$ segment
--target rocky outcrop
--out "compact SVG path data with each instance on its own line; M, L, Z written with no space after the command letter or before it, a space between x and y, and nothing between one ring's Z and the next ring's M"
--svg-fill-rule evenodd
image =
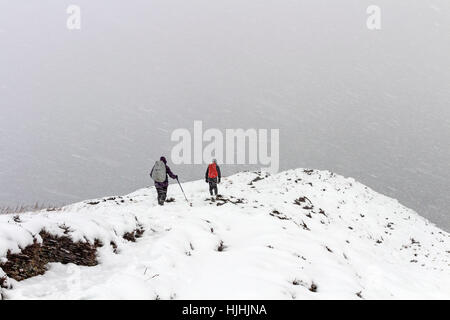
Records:
M73 242L70 237L64 236L60 237L52 235L44 230L39 233L42 239L42 243L35 242L23 249L20 253L14 254L8 251L6 263L0 263L0 268L4 271L7 276L18 281L20 281L35 276L45 274L47 263L53 263L57 262L65 264L71 263L83 266L93 266L97 265L97 250L102 244L97 240L92 244L88 242ZM5 283L6 279L4 279L1 283Z

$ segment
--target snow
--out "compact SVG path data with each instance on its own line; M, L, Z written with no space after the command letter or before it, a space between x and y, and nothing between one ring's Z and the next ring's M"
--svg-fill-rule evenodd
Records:
M355 181L326 171L311 171L296 169L270 176L263 173L244 172L223 179L218 188L223 197L232 201L219 206L209 200L208 187L203 181L190 182L183 185L192 207L187 204L177 185L169 186L169 196L177 200L162 207L157 206L154 187L139 190L127 196L86 201L68 206L54 212L29 213L20 215L20 222L16 222L13 215L0 216L0 257L5 258L7 250L18 252L25 246L33 243L33 239L43 228L52 234L63 235L62 226L70 227L70 235L74 241L88 241L93 243L96 238L108 245L112 240L117 244L117 254L107 245L98 249L99 264L94 267L82 267L70 264L51 263L46 274L19 282L8 279L14 288L3 291L7 299L361 299L423 299L450 299L449 235L395 200L382 195ZM122 235L135 229L141 224L146 231L136 243L123 240ZM293 202L301 197L306 197L300 206ZM310 290L313 283L317 288L316 293ZM224 251L216 250L222 242ZM251 183L257 176L263 179Z

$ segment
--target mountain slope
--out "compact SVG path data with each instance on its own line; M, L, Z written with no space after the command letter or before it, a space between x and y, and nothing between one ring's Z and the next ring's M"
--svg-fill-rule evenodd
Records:
M38 233L44 230L50 234L95 245L95 239L103 245L96 248L98 265L88 267L71 264L51 263L46 274L19 281L9 278L6 283L13 287L2 291L7 299L39 298L74 299L132 298L145 299L338 299L450 298L450 235L431 224L413 211L353 180L329 172L297 169L270 176L259 173L245 172L224 179L218 188L223 198L213 202L208 199L207 186L203 181L185 183L184 188L193 206L187 204L177 185L169 186L169 196L176 199L162 207L157 206L154 188L146 188L126 196L101 199L71 205L54 212L29 213L16 217L10 215L0 216L0 256L5 264L7 252L15 255L29 245L47 241ZM128 236L141 229L146 232L135 242Z

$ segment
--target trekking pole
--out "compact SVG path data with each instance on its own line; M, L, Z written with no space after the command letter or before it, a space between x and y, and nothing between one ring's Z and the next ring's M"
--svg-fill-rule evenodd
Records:
M190 205L191 207L192 205L192 203L190 203L186 196L184 191L182 187L180 182L179 181L177 177L177 181L185 198L185 199Z

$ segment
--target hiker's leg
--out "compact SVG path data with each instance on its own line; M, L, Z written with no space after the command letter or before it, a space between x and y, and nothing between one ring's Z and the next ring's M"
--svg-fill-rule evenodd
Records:
M213 192L214 186L212 179L210 179L209 182L209 187L210 195L213 196Z
M166 199L167 195L167 188L169 187L165 186L167 187L162 188L161 200L162 204L163 205Z
M157 193L157 199L159 205L160 202L160 188L158 187L155 188Z
M213 195L213 191L214 193L217 197L217 179L211 179L211 195Z
M158 204L161 205L163 205L164 204L165 196L164 188L162 187L157 187L158 200Z

